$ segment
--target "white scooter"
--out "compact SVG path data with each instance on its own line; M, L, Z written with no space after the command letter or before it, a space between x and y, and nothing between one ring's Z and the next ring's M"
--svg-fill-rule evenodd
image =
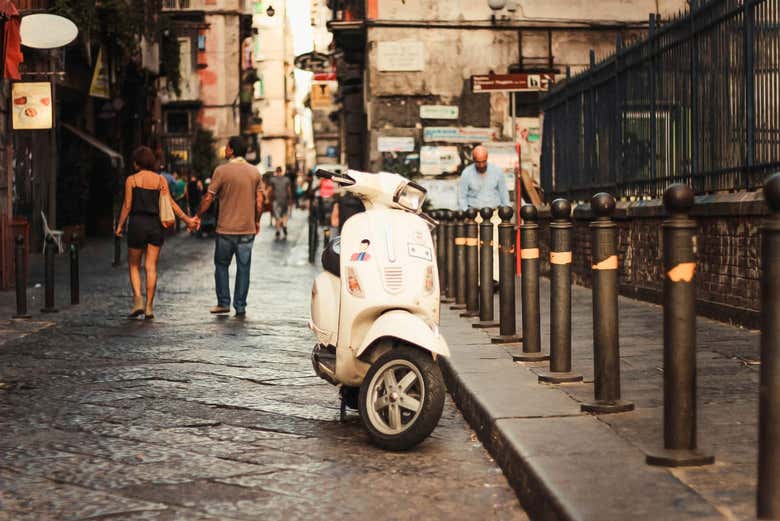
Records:
M443 409L445 386L435 358L449 355L449 349L438 328L440 299L439 279L430 229L437 223L421 212L426 190L398 174L349 171L338 174L318 169L316 176L330 179L362 200L367 210L353 216L345 223L340 237L325 248L322 257L324 272L317 277L312 288L311 327L318 341L311 356L315 372L330 383L341 387L342 419L347 405L358 409L363 422L375 444L388 450L406 450L423 441L436 427Z

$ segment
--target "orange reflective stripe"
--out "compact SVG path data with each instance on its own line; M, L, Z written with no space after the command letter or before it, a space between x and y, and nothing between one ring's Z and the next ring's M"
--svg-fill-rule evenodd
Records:
M539 248L523 248L525 249L521 249L521 258L524 259L538 259L539 257Z
M667 275L672 282L691 282L694 278L696 267L696 262L688 262L686 263L681 263L668 271Z
M571 250L566 252L550 252L550 260L551 264L562 265L571 264L572 260L572 254Z
M592 270L618 270L618 259L617 255L613 255L604 260L592 265Z

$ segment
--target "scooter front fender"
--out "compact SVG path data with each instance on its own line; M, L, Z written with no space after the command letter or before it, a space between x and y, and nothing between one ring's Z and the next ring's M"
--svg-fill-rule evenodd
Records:
M419 347L436 355L447 356L451 355L445 339L440 333L436 324L432 327L427 324L419 317L405 310L396 309L385 312L376 319L368 331L354 356L359 357L376 341L383 338L394 338Z

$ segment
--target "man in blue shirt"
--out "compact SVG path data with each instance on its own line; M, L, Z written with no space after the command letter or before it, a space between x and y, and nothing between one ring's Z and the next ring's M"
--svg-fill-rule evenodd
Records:
M508 189L504 175L500 168L487 162L488 152L485 146L476 146L473 152L474 163L463 170L459 184L458 199L458 205L461 210L472 208L479 209L485 207L496 208L500 206L508 206L510 203Z

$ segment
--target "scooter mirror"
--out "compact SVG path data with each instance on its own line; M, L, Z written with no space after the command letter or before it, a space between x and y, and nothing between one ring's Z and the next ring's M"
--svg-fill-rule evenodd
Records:
M315 176L319 178L327 179L331 179L334 175L332 172L322 169L317 169L315 173Z

